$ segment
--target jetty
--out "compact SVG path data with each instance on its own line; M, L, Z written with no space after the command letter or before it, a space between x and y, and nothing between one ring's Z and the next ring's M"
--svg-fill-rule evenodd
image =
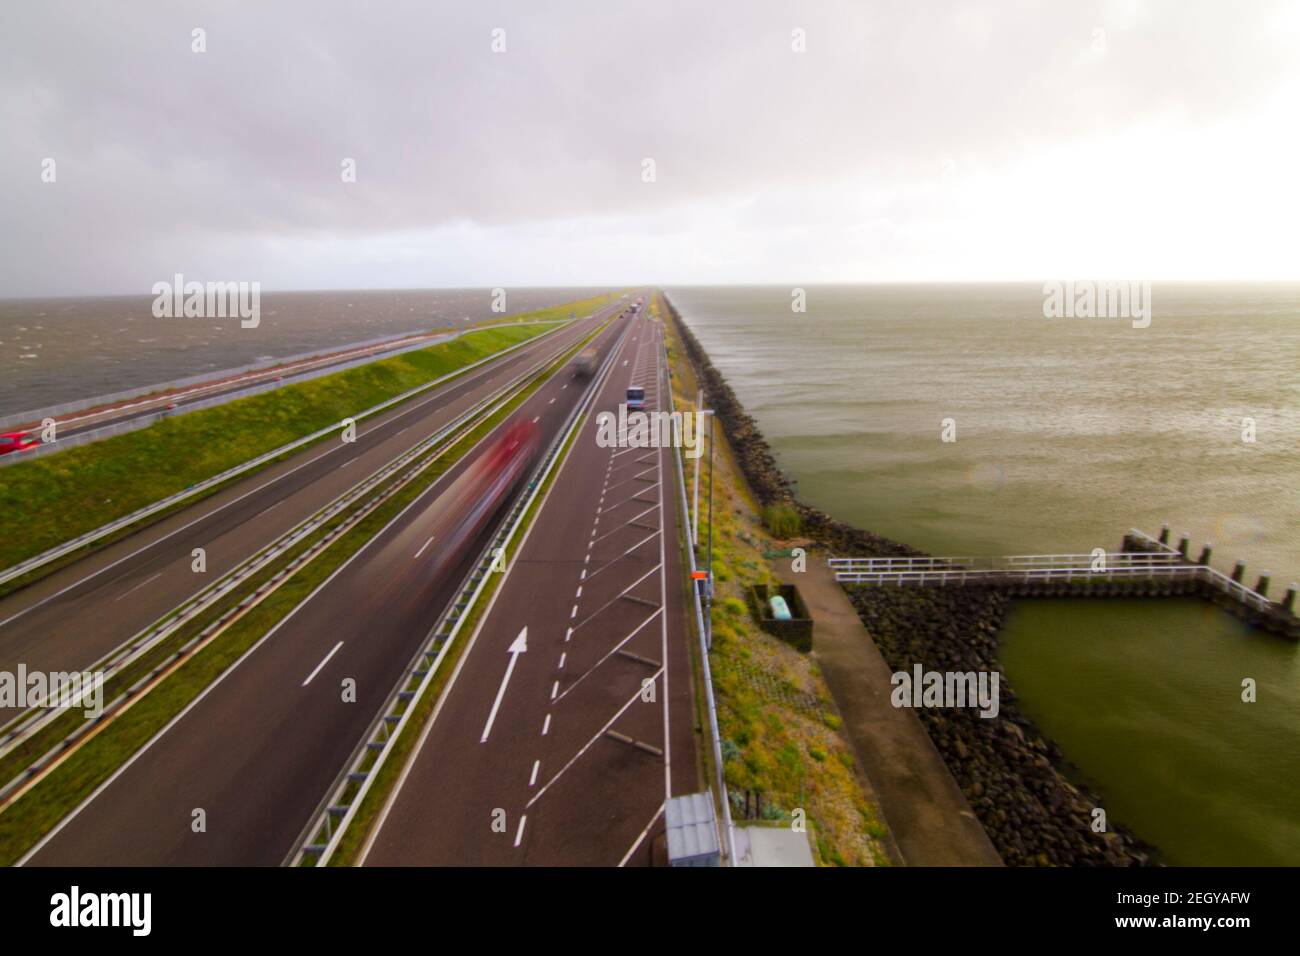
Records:
M1156 538L1134 528L1125 536L1119 551L1080 553L950 557L830 557L827 562L839 584L865 586L973 586L997 588L1012 597L1158 597L1194 596L1213 601L1256 627L1300 642L1300 621L1294 612L1298 585L1292 582L1280 603L1269 599L1270 574L1263 571L1252 589L1245 584L1245 561L1237 561L1231 576L1210 566L1212 547L1205 544L1196 560L1191 560L1189 536L1183 534L1176 547L1169 545L1169 528L1166 524Z

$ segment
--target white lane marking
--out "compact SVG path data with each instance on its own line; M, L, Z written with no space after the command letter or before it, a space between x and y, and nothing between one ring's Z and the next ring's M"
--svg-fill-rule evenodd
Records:
M515 640L508 649L510 660L505 673L481 737L481 742L486 742L503 698L508 683L520 654L526 652L527 627L525 626Z
M14 865L18 867L25 866L33 859L92 803L111 787L139 760L215 691L243 664L275 636L285 624L297 615L300 610L314 599L362 555L378 537L384 534L393 526L425 496L427 489L404 507L377 535L350 556L283 618L278 622L250 648L243 652L238 659L221 673L177 714L173 717L127 760L85 798L34 845ZM23 610L0 622L0 627L92 578L142 552L155 544L181 531L261 489L254 489L225 504L203 516L124 557L119 559ZM339 446L334 446L321 455L274 479L276 481L335 451ZM424 733L428 733L439 713L444 697L435 709L433 719L426 725ZM453 682L465 657L462 657L452 676ZM531 526L521 542L521 547L526 543L531 532ZM387 806L384 813L377 826L382 827L387 811ZM471 638L469 647L472 648L474 639L478 632L477 627ZM424 736L416 745L416 752L423 746ZM487 607L489 613L495 599L495 594ZM398 790L404 780L404 776L398 780ZM409 762L403 772L403 776L411 766ZM543 505L549 496L549 491L543 498ZM415 409L410 409L396 417L407 414ZM366 854L373 844L367 845ZM437 487L437 482L429 488ZM506 574L511 573L508 567Z
M552 397L548 403L549 404L554 404L556 400L554 397L553 398Z
M551 714L546 714L542 731L542 735L547 735L550 726L551 720Z
M582 588L583 587L579 586L575 594L575 599L579 599L582 594Z
M573 629L571 627L566 630L565 641L568 642L570 641L572 633L573 633Z
M526 819L526 815L522 815L520 819L514 843L514 847L519 847L521 842L525 827Z
M259 512L259 517L268 513L283 503L284 499L281 499L268 507Z
M534 416L533 423L535 424L539 422L540 420L540 416L536 416L535 418Z
M116 601L120 601L135 591L145 586L155 580L163 574L163 571L159 571L144 581L125 592L114 600Z
M306 687L318 674L343 645L344 641L339 641L326 655L312 672L307 677L303 682L301 686Z
M609 721L602 727L592 737L527 803L525 809L531 807L558 780L599 740L604 737L606 731L640 698L643 691L639 686L631 697L619 709ZM647 679L652 682L656 682L663 671L662 667Z
M558 679L553 684L551 695L551 699L554 700L558 693Z
M576 614L579 606L575 604L572 609L571 614L571 619L576 618Z
M540 761L538 758L534 763L529 782L529 786L535 786L540 766Z
M567 652L562 652L561 657L559 663L559 669L563 669L564 667L567 656Z
M344 462L338 466L340 469L349 465L358 459L354 458Z
M583 568L581 572L580 580L585 580L587 572L585 568Z
M649 830L653 827L665 809L666 804L662 804L651 819L624 856L618 865L620 867L624 867L648 834Z
M430 536L428 540L424 544L416 553L414 557L417 558L423 553L434 540L434 536Z

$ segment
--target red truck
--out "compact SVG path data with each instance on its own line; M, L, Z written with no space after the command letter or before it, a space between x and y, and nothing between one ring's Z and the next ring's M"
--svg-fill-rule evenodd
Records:
M17 431L16 432L0 433L0 455L23 451L41 445L40 441L27 432Z

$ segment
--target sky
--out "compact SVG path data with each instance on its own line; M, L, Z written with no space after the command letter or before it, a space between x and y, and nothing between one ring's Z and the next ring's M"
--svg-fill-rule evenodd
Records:
M47 0L0 3L0 296L147 293L157 280L259 281L264 289L1096 279L1299 279L1300 4L1265 0L1074 0L622 2L421 2L333 0Z

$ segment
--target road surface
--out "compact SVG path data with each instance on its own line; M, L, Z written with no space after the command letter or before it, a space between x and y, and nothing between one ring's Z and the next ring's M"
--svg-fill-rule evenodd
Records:
M666 797L702 790L695 743L693 709L674 461L671 449L599 447L594 416L587 422L461 664L365 856L366 865L616 865L650 863ZM636 329L592 410L615 412L629 385L645 386L648 411L667 398L659 323L636 318Z
M471 562L439 580L429 579L428 529L436 523L439 493L476 457L472 452L449 470L117 772L28 855L38 865L277 865L297 850L299 837L426 639ZM555 436L580 397L585 381L574 378L572 359L499 426L505 428L518 419L536 419L543 445ZM625 319L605 330L595 341L603 355L629 326ZM207 828L197 833L192 824L200 809ZM354 682L355 700L346 699L345 682ZM479 538L482 547L490 540L491 528Z
M538 342L534 342L358 424L357 440L349 445L332 438L308 448L170 516L0 599L0 670L13 670L20 661L31 671L56 671L85 668L197 593L377 469L432 434L544 356L558 354L587 334L618 308L613 305ZM192 549L206 549L206 574L192 571ZM0 722L10 720L18 711L0 708Z

